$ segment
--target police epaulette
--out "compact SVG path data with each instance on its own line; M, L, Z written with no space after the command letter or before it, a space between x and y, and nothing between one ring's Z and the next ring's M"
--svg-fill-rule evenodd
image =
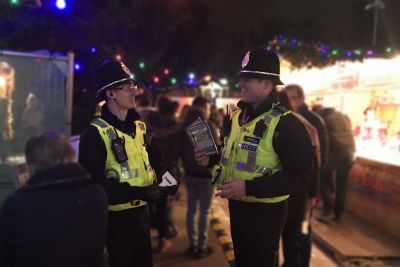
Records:
M109 126L98 116L97 116L89 123L92 125L96 125L100 127L101 128L105 128Z

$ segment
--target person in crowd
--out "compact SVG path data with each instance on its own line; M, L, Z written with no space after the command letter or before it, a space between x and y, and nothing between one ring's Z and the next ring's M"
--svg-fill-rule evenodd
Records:
M216 125L217 129L221 129L222 128L222 124L224 115L223 113L222 115L216 106L211 106L210 117L210 119L209 120L213 122Z
M187 191L187 208L186 221L187 233L189 241L189 246L186 252L187 254L199 259L209 256L213 251L212 247L208 245L208 232L210 217L209 219L214 190L211 181L212 176L210 170L206 167L198 165L195 159L193 146L189 138L184 130L181 131L180 146L183 165L185 172L185 180ZM201 96L195 98L186 114L185 120L182 127L185 128L200 118L204 121L207 121L214 139L218 143L217 129L214 123L208 120L210 113L210 102L205 98ZM198 216L196 222L196 215L198 209Z
M284 261L283 267L291 266L308 267L310 263L311 247L312 246L310 217L318 190L320 165L320 146L318 132L314 126L300 114L294 111L285 86L285 90L278 92L278 97L280 104L293 111L293 113L304 125L308 133L312 143L314 154L313 170L309 179L309 183L306 191L292 193L289 199L288 206L288 214L282 234L283 251ZM303 225L307 226L303 230Z
M178 169L177 163L178 143L178 135L180 128L180 124L178 124L175 115L179 105L177 102L171 100L166 96L162 95L157 98L157 111L148 112L146 124L153 137L153 140L159 149L164 166L169 170L174 177L177 177ZM173 221L173 205L174 197L163 194L152 207L155 214L154 218L155 224L158 231L158 246L155 251L161 253L170 249L172 245L171 239L177 235L177 231Z
M291 107L299 114L307 120L310 124L316 128L318 134L318 138L320 146L320 160L319 176L326 172L328 162L329 146L329 137L324 120L315 112L311 110L305 102L305 96L304 91L302 87L296 84L291 84L284 87L289 99Z
M185 120L187 111L189 110L190 106L189 104L186 104L182 106L180 110L180 112L178 116L178 120L179 122L183 122Z
M135 109L138 113L140 115L140 119L147 124L149 115L156 111L156 109L153 105L152 107L151 98L150 96L147 92L137 96L135 100L136 104Z
M44 120L43 112L43 108L42 104L37 96L33 93L29 93L26 99L26 107L23 112L21 118L21 129L23 137L22 140L22 144L24 144L33 136L40 134L43 130L43 118Z
M345 198L348 175L352 165L355 149L355 142L353 134L351 121L348 116L332 108L322 107L318 113L324 119L329 137L329 148L328 165L325 174L322 175L321 180L320 192L323 202L323 217L329 217L333 215L333 219L336 221L340 221L344 210ZM336 187L335 198L333 201L333 181L336 180Z
M316 203L315 198L319 190L319 181L324 174L326 173L328 161L329 139L326 127L323 119L315 112L311 111L307 104L305 102L305 96L303 88L297 84L291 84L284 87L292 108L317 130L317 136L319 147L314 146L314 151L320 154L316 155L318 165L314 164L316 168L314 168L315 172L312 181L308 191L309 203L311 205L311 209ZM301 234L301 254L301 266L305 267L309 266L311 251L311 231L306 235ZM313 141L313 145L318 143L315 137L311 137ZM311 214L312 210L308 210L307 214ZM311 128L306 126L307 130Z
M47 132L32 138L27 142L25 149L25 155L30 175L29 181L12 195L5 202L0 215L0 266L17 267L40 266L44 267L59 266L92 267L105 266L103 260L103 252L106 242L107 208L107 197L103 188L91 180L87 172L79 165L73 162L74 152L67 138L55 132Z
M79 161L95 180L104 187L108 197L109 203L108 207L109 213L107 239L107 248L111 267L139 266L144 267L152 266L152 249L150 239L148 202L155 201L159 198L161 193L158 185L165 170L162 165L158 150L151 140L150 136L146 134L146 124L139 120L139 116L135 109L135 99L137 88L135 77L121 61L105 61L98 70L96 78L97 88L96 102L105 100L105 104L101 109L101 115L95 118L81 135ZM168 190L172 195L177 191L177 185Z
M238 104L239 109L231 113L230 131L224 130L224 146L219 164L215 167L213 158L209 157L201 150L196 150L196 161L203 166L213 166L214 177L219 191L216 195L228 199L229 203L230 220L236 267L263 266L274 267L276 263L280 237L285 220L289 195L295 192L305 192L311 175L313 162L313 152L311 142L304 125L288 110L278 103L276 86L283 84L280 79L280 64L278 56L273 52L263 48L256 48L247 52L242 61L242 67L238 77L241 90L241 100Z

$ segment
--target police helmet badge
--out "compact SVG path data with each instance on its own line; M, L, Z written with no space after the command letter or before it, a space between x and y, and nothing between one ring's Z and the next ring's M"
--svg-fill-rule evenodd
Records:
M248 63L250 59L250 51L248 51L244 57L242 61L242 68L244 68Z
M121 66L121 67L126 74L130 76L132 75L131 71L129 69L124 63L120 62Z
M124 63L120 62L121 63L121 67L126 74L129 75L130 78L135 79L134 75Z

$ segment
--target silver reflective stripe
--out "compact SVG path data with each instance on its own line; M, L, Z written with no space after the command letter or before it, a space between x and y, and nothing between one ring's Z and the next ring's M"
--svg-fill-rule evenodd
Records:
M150 164L147 166L147 172L150 173L153 171L153 170Z
M138 169L127 169L123 167L122 170L121 180L129 179L133 178L137 178L139 176L139 172Z
M124 78L110 83L104 86L97 91L97 95L95 96L99 96L102 91L118 83L121 83L126 81L130 81L134 82L134 78L132 77L128 77L130 78Z
M281 112L274 109L271 111L271 115L275 117L283 113L281 113Z
M111 128L109 128L106 132L107 136L111 139L116 139L117 137L115 131Z
M271 117L268 115L267 114L264 118L264 121L268 124L272 121L272 117Z
M236 164L236 169L239 171L244 171L252 173L260 173L263 175L267 174L271 175L272 173L272 169L266 167L258 166L252 164L248 164L239 162L237 163Z
M222 164L222 165L226 166L227 162L227 158L224 157L224 155L222 155L220 161Z
M256 164L256 160L257 152L255 151L248 151L248 153L247 164L254 165Z
M279 77L280 75L276 73L265 72L259 71L245 70L241 70L241 73L249 73L262 74L275 76Z
M136 169L131 170L129 166L129 165L128 161L124 161L126 162L119 163L121 167L121 180L132 178L135 178L139 176L138 174L138 170ZM109 128L106 132L107 136L112 140L117 138L117 136L114 130L115 129Z
M93 124L102 128L105 128L109 126L106 124L106 123L99 119L96 119L91 122L91 124Z

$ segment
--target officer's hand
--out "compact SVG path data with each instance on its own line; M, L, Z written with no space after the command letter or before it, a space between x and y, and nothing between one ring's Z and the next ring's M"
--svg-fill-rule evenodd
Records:
M245 181L240 179L232 179L225 182L216 189L220 191L215 195L223 198L238 199L243 198L246 194L246 192Z
M198 165L205 167L208 166L209 162L209 156L207 155L201 150L197 148L194 151L194 156L196 161Z
M150 202L154 202L158 200L162 193L160 189L157 185L152 185L145 187L145 196L143 200Z
M179 186L179 181L178 184L172 186L160 187L161 192L168 195L172 196L176 194L178 190Z

